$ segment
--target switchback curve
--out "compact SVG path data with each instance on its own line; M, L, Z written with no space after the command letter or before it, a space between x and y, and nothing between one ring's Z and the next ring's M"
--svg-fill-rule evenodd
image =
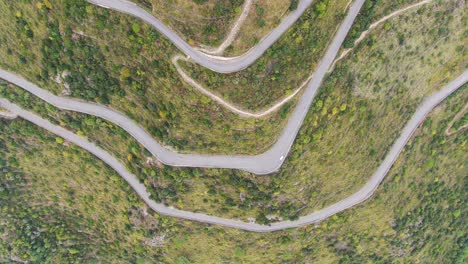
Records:
M313 100L329 68L337 54L352 24L365 0L356 0L351 6L348 14L340 26L325 54L319 63L311 80L290 116L286 125L278 139L270 149L258 155L235 155L231 156L221 155L181 154L163 147L150 136L146 131L133 121L121 113L101 105L85 102L78 100L56 96L16 75L0 69L0 77L32 93L47 102L61 109L75 111L93 115L106 119L118 125L129 133L150 151L156 157L165 164L173 166L190 167L222 168L239 169L260 175L270 174L279 170L288 154ZM119 3L124 0L115 0Z
M258 44L242 55L234 57L226 57L216 56L204 53L198 49L192 47L178 35L161 22L161 21L133 2L126 0L87 0L92 4L118 11L138 18L149 24L165 36L180 50L195 62L214 71L222 73L230 73L239 71L244 69L253 63L291 27L299 18L311 4L314 0L300 0L297 9L293 11L283 19L281 23L261 40ZM356 16L361 8L350 8L348 15ZM354 19L346 22L349 27L353 24ZM357 0L359 6L363 4L364 0Z
M255 232L269 232L302 226L319 222L331 216L356 205L370 198L382 181L409 140L419 126L434 107L465 84L468 80L468 71L466 71L439 91L426 98L406 125L399 137L394 143L381 164L369 180L359 191L348 197L332 205L305 216L293 221L284 221L273 223L269 225L262 225L254 223L243 222L238 220L227 219L200 213L195 213L176 209L157 203L151 199L146 187L117 160L113 156L86 139L77 135L38 116L19 107L5 99L0 99L0 106L17 115L87 150L106 163L125 179L137 193L148 205L152 209L161 214L209 224L215 224Z

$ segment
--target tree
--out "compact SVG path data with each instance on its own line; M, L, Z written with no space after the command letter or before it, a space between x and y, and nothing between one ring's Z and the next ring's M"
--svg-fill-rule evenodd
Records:
M322 1L318 3L314 6L314 11L318 18L322 17L324 15L327 8L327 4L323 1Z
M293 11L297 9L298 7L299 0L291 0L291 3L289 7L289 11Z

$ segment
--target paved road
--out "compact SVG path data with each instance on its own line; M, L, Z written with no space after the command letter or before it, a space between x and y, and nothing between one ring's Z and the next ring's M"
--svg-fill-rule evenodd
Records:
M371 196L382 181L405 146L417 128L424 120L427 114L437 105L447 97L468 81L468 70L460 76L440 90L424 100L411 119L404 128L400 136L393 145L384 160L371 178L362 189L341 201L323 209L302 217L294 221L285 221L274 223L270 225L262 225L217 217L199 213L194 213L170 208L162 204L157 203L150 199L150 196L145 187L135 176L126 170L125 166L108 153L87 140L59 126L53 124L46 120L11 103L5 99L0 99L0 106L21 117L87 150L109 165L127 181L137 193L152 209L161 214L205 223L214 224L256 232L267 232L302 226L318 222L366 200Z
M319 88L328 69L336 56L343 41L364 1L365 0L356 0L351 6L348 14L335 35L323 58L318 65L314 74L303 95L299 100L279 138L269 150L259 155L234 155L230 156L218 155L182 154L166 149L157 142L142 128L131 119L116 111L97 104L89 103L74 99L58 97L12 73L0 70L0 77L23 88L47 102L61 109L75 111L93 115L106 119L118 125L130 134L143 145L156 157L165 164L173 166L190 167L221 168L239 169L260 175L268 174L278 171L287 156L313 100Z
M7 119L14 119L18 117L18 115L14 113L9 112L5 112L1 110L3 109L0 109L0 118Z
M137 124L125 116L113 110L100 105L84 102L74 99L58 97L42 89L18 76L0 69L0 77L23 88L58 108L80 112L97 116L108 120L118 125L128 132L163 163L174 166L195 167L208 167L240 169L259 174L266 174L277 171L282 164L291 147L319 87L328 69L332 63L364 0L356 0L352 5L348 14L335 36L325 55L319 64L311 81L297 105L280 137L273 147L264 153L254 156L229 156L186 154L176 153L166 149L159 144ZM263 232L279 230L314 223L355 205L369 198L378 186L415 130L431 110L435 106L465 83L468 79L468 72L464 72L461 76L438 92L426 99L406 126L401 135L392 147L386 158L367 184L359 191L351 196L331 206L294 221L285 221L266 226L178 210L169 208L150 200L144 186L138 182L135 176L130 173L112 156L92 143L72 133L10 103L4 99L0 99L0 106L86 149L101 159L118 172L130 184L152 209L162 214L208 223L222 225L252 231ZM236 59L215 61L211 58L193 49L153 17L149 18L136 7L125 6L123 0L89 0L103 4L119 3L122 12L130 13L139 10L135 15L145 20L149 19L156 24L150 23L167 36L180 48L187 54L193 52L199 63L210 68L219 68L221 72L230 72L247 67L261 55L273 41L262 48L263 43L268 43L268 37L252 50ZM304 9L304 3L310 1L301 1L299 10ZM274 39L280 38L278 34Z
M204 53L192 47L179 36L160 21L145 10L129 0L88 0L90 3L131 15L140 19L150 24L162 34L166 36L176 46L184 53L197 63L216 72L225 73L230 73L242 70L253 63L292 26L311 4L314 0L300 0L297 9L291 12L288 16L283 19L281 23L266 36L255 46L247 52L239 56L227 58L210 55ZM356 8L351 11L353 16L356 16L360 8ZM353 20L347 21L348 26L352 26Z

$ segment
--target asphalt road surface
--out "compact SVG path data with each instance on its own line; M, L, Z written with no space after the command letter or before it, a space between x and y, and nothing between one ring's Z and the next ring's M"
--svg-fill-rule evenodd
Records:
M297 9L291 12L284 18L280 24L261 40L258 44L242 55L234 57L222 57L206 54L192 47L178 35L151 14L131 1L125 0L88 0L88 2L102 7L111 9L131 15L142 20L151 25L166 37L186 55L199 64L214 71L222 73L230 73L239 71L246 68L253 63L292 26L311 4L314 0L300 0ZM356 16L361 8L351 8L348 16ZM354 19L345 21L347 26L352 26ZM358 0L354 5L361 6L364 0Z
M256 155L233 155L229 156L223 155L181 154L168 149L162 146L157 142L142 128L131 119L116 111L101 105L85 102L75 99L56 96L16 75L0 69L0 77L19 86L60 109L80 112L97 116L110 121L118 125L130 134L143 145L156 157L165 164L173 166L188 167L222 168L239 169L260 175L269 174L278 171L285 160L314 98L329 68L337 54L364 0L357 0L351 6L348 14L335 35L324 56L317 67L313 76L302 96L299 100L279 138L270 149L263 153Z
M157 142L142 128L132 120L120 113L104 106L69 98L60 97L40 88L16 75L0 69L0 77L30 92L45 101L61 109L79 112L101 117L118 125L129 133L163 163L174 166L241 169L257 174L267 174L277 171L284 161L294 141L313 100L323 80L355 18L365 0L355 0L348 13L318 66L310 82L276 143L267 151L258 155L242 156L182 154L166 149ZM266 232L301 226L317 222L362 202L370 197L383 179L415 130L424 120L427 114L439 103L468 81L468 71L464 73L440 90L424 100L404 129L375 173L361 190L339 202L294 221L283 221L266 226L253 223L249 223L174 209L152 201L144 186L117 160L111 155L86 139L78 136L63 128L55 125L46 120L11 103L4 99L0 99L0 106L21 117L89 151L102 160L119 173L135 190L142 199L153 209L162 214L212 224L217 224L257 232ZM241 70L248 66L261 56L298 18L310 4L311 0L302 0L297 10L293 12L274 30L257 45L245 54L235 58L215 58L195 50L158 20L134 4L123 0L88 0L94 3L136 16L151 24L170 39L180 49L201 65L220 72L232 72Z
M447 97L454 92L468 81L468 70L460 76L440 90L424 100L411 119L404 128L400 136L395 142L379 167L364 187L352 195L330 206L300 218L294 221L283 221L267 225L263 225L222 218L205 214L189 212L176 209L157 203L150 199L150 195L143 184L138 181L137 177L132 174L116 159L111 155L86 139L77 135L38 116L19 107L5 99L0 99L0 106L13 113L87 150L106 163L125 179L137 193L152 209L161 214L210 224L214 224L256 232L267 232L302 226L318 222L368 199L374 192L382 181L409 140L415 131L425 118L430 111Z

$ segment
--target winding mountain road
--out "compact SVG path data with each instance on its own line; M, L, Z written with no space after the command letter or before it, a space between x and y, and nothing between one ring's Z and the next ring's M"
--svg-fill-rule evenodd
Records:
M163 163L172 166L239 169L260 175L269 174L278 171L287 156L313 100L330 66L333 62L352 24L365 0L356 0L351 6L348 14L340 26L325 54L319 63L312 78L302 96L299 100L279 138L269 150L258 155L234 155L230 156L220 155L182 154L163 147L157 142L142 128L132 120L120 113L104 106L69 98L59 97L35 85L16 75L0 69L0 77L28 91L60 109L80 112L97 116L110 121L118 125L130 134ZM124 0L113 0L109 2L119 3ZM107 0L91 0L102 2L107 3Z
M295 97L309 82L312 78L313 74L308 77L303 83L290 94L277 101L272 105L259 111L251 111L226 100L220 95L204 87L185 72L178 62L180 60L189 61L189 58L183 56L178 54L172 58L172 62L184 82L188 84L211 99L227 109L243 117L250 118L261 118L279 110L281 107ZM334 60L327 72L332 72L336 63L342 59L354 49L369 33L373 29L384 22L409 10L432 2L434 0L425 0L402 8L384 17L370 25L366 31L362 32L359 38L355 40L354 47L343 50L340 56ZM242 22L245 17L241 16L236 23L229 35L232 40L236 33L237 34ZM246 7L250 7L252 0L245 0L243 13L246 17L247 12ZM223 48L220 52L224 51L228 44L225 44ZM199 49L207 53L212 54L206 50Z
M468 81L468 71L466 71L439 91L426 98L406 125L399 137L395 142L379 167L364 187L352 195L330 206L293 221L283 221L267 225L263 225L222 218L199 213L184 211L168 207L151 200L150 195L143 184L139 182L136 176L132 174L116 159L113 156L86 139L75 134L59 126L53 124L37 115L23 109L5 99L0 99L0 106L14 114L39 126L87 150L106 163L125 179L137 193L152 209L161 214L210 224L214 224L256 232L269 232L306 225L318 222L368 199L372 195L384 178L411 137L430 111L436 106Z
M192 47L177 34L148 12L131 1L125 0L88 0L89 3L114 10L134 16L153 26L157 30L166 37L186 55L190 57L195 62L214 71L222 73L230 73L239 71L246 68L257 60L273 44L293 25L311 4L314 0L300 0L297 9L293 11L281 21L282 22L267 35L255 46L245 53L236 57L225 57L210 55ZM351 8L348 15L356 17L364 0L358 0L356 4L360 8ZM346 26L350 27L353 23L354 19L350 20L346 20Z
M182 154L166 149L157 142L141 127L123 114L101 105L57 96L12 73L0 69L0 77L26 90L58 108L94 115L110 121L123 128L163 163L173 166L241 169L257 174L267 174L277 171L283 163L294 141L307 113L328 69L333 62L352 24L365 0L356 0L352 4L346 17L337 32L287 123L278 140L268 151L254 156ZM17 115L89 151L118 172L135 190L140 197L154 210L161 214L212 224L215 224L257 232L266 232L280 230L315 223L364 201L372 195L386 175L410 138L429 112L438 104L468 81L468 70L437 92L425 99L406 126L377 170L366 184L359 191L339 202L294 221L282 221L267 226L174 209L152 201L144 185L117 160L113 156L86 139L73 133L15 105L5 99L0 99L0 106ZM290 14L285 20L256 46L246 53L238 57L230 58L214 57L203 53L191 47L177 35L148 13L134 4L125 0L88 0L93 3L135 16L151 24L172 41L175 45L196 62L215 71L227 73L241 70L254 62L294 23L310 4L312 0L301 0L298 9Z

